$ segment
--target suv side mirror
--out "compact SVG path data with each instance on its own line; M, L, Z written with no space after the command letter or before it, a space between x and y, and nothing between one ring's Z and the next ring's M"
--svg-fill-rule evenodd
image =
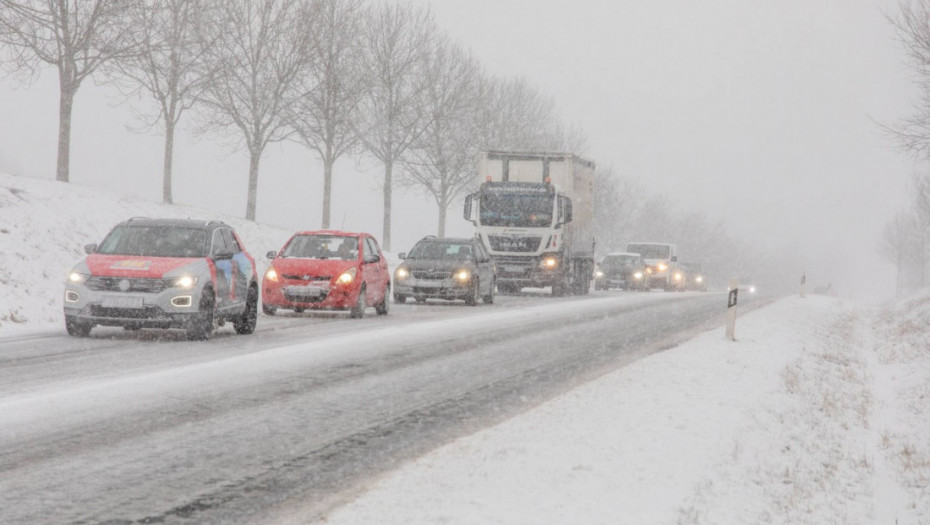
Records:
M84 250L86 254L91 254L95 253L97 248L97 244L93 243L88 244L84 245Z
M398 257L398 258L402 260L406 259L406 252L401 252L397 255Z
M672 262L678 262L678 256L672 256L671 259Z

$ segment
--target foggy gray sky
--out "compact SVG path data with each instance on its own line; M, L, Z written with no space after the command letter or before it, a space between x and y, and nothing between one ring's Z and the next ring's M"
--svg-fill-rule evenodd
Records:
M584 155L670 199L677 211L702 211L712 220L722 220L734 236L769 249L796 251L800 266L815 282L831 280L842 292L892 294L894 268L881 262L875 247L884 222L906 205L906 187L914 162L897 153L872 120L890 122L906 115L917 94L884 11L894 11L896 1L858 0L701 1L569 0L416 0L431 6L440 27L471 50L490 72L524 77L556 100L564 120L583 128L590 143ZM121 191L155 201L160 200L162 136L127 132L132 114L106 97L110 90L87 83L79 91L75 107L72 152L72 181ZM49 69L28 88L7 77L0 84L0 171L54 179L58 78ZM318 160L298 145L271 145L261 163L257 220L293 229L319 227L321 178ZM243 216L248 156L216 147L216 138L182 135L175 151L175 201ZM380 234L380 186L375 173L349 159L337 163L332 224ZM435 233L435 204L413 193L400 191L394 226L394 251L405 251L419 236ZM472 234L457 205L449 212L448 234ZM279 247L249 247L255 254Z

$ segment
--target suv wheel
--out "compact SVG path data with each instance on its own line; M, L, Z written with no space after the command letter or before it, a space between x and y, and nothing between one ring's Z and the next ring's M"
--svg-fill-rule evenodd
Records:
M477 305L479 295L480 281L476 279L475 283L472 288L469 292L465 299L465 304L469 306L473 306Z
M193 316L187 329L188 338L194 340L208 340L212 335L215 316L215 301L212 289L207 288L203 290L197 314Z
M493 304L495 296L495 284L493 280L492 280L490 285L488 291L487 295L483 296L483 302L486 304Z
M65 316L66 331L70 335L76 337L84 337L88 336L93 326L92 324L78 321L72 316Z
M245 309L242 316L238 318L234 322L234 328L237 334L243 335L252 334L255 330L258 312L257 314L258 292L255 286L249 288Z

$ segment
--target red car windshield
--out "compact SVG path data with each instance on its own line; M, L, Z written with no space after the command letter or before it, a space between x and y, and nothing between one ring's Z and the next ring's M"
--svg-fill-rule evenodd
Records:
M291 240L282 251L281 256L292 258L331 259L354 260L358 258L358 238L347 236L321 235L296 235Z
M135 256L188 258L205 257L207 253L206 236L204 230L169 226L127 226L115 227L97 249L97 253L103 254Z

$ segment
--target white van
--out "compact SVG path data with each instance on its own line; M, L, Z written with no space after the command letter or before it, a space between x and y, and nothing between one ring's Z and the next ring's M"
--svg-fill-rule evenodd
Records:
M650 288L662 288L666 290L682 290L684 285L684 277L679 265L677 245L669 243L641 242L628 243L626 251L641 254L645 260Z

